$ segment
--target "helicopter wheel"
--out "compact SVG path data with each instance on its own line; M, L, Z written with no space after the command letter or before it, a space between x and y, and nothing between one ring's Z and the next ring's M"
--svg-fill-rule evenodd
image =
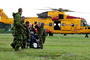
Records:
M65 37L67 34L64 34Z
M89 37L87 33L85 37L86 38L88 38Z

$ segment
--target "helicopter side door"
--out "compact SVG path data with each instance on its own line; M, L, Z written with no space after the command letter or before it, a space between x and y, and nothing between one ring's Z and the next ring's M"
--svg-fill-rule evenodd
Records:
M54 21L54 30L61 30L61 21Z
M61 21L61 30L66 31L70 31L71 29L71 22L69 21Z

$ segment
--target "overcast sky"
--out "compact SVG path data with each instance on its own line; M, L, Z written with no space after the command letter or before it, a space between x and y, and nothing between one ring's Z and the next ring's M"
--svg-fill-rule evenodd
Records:
M78 17L82 17L86 19L88 21L86 22L90 24L90 6L89 8L90 4L90 1L88 0L0 0L0 8L2 8L9 18L12 18L12 12L17 12L18 7L19 8L23 8L23 16L29 17L38 16L35 14L40 13L45 11L47 10L41 10L43 11L37 9L47 9L47 7L56 8L61 8L68 9L78 12L84 12L82 13L67 13L67 14Z

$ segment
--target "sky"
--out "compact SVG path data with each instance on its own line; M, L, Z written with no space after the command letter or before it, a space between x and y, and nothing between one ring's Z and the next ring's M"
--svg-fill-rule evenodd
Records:
M72 10L80 13L75 13L69 12L65 14L69 15L79 17L85 18L88 24L90 24L90 6L89 8L90 4L90 1L88 0L0 0L0 8L4 9L3 10L9 18L12 18L12 12L17 12L18 8L22 8L23 10L23 14L22 15L26 17L33 17L37 16L37 13L39 13L47 11L48 10L38 10L41 9L56 8L60 8Z

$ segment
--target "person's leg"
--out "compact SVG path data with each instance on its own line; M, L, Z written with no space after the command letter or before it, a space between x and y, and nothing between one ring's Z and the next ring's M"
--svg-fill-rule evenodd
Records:
M12 43L11 42L11 46L14 50L15 48L15 36Z
M18 51L20 46L20 39L19 39L15 41L15 45L16 43L15 47L15 51Z
M25 49L25 41L22 41L22 45L21 48L24 49Z

